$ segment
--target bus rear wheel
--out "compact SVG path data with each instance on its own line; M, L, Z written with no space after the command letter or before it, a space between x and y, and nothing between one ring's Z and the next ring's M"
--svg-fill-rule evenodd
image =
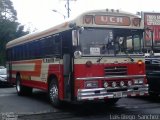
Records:
M16 80L16 86L17 94L20 96L27 95L31 95L32 92L32 88L25 86L21 85L21 80L20 75L17 75Z
M49 89L48 93L51 104L55 107L59 107L60 105L60 101L58 95L58 90L59 92L57 80L56 79L52 79L49 85Z

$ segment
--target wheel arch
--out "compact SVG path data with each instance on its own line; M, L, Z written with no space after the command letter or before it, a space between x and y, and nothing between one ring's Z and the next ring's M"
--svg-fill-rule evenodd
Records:
M50 82L54 79L55 79L57 83L58 81L58 77L54 74L50 74L48 77L47 81L48 85L48 89L49 88Z
M21 75L20 72L17 72L16 75L16 77L14 81L14 84L16 84L18 75L21 79Z
M20 72L17 72L16 74L16 78L18 76L22 77L20 75Z

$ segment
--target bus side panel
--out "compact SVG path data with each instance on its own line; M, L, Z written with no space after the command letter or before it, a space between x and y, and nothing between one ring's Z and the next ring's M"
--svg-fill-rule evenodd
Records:
M47 87L48 89L48 84L44 82L40 81L30 80L22 80L22 85L27 86L33 88L41 89L42 90L47 91L48 90Z

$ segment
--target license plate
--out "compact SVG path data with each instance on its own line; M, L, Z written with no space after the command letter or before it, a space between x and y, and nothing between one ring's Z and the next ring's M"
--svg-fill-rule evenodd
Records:
M115 92L114 94L114 98L118 98L122 97L122 92Z

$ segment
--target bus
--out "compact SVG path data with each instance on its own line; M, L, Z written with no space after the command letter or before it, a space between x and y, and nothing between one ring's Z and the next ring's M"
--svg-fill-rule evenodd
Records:
M143 50L145 54L146 58L146 73L148 81L149 87L149 95L153 97L155 97L159 95L160 93L160 83L159 78L160 80L160 13L156 12L141 12L142 19L144 26L145 30L144 35L144 41Z
M13 84L15 84L18 95L24 95L31 94L33 88L40 89L46 91L53 106L59 106L64 101L72 102L99 101L104 101L104 103L116 103L120 98L132 96L144 96L148 95L148 85L145 73L145 58L142 49L142 41L144 30L144 28L139 17L133 14L113 9L106 9L102 10L93 10L85 12L73 19L69 19L62 23L49 29L39 32L27 35L8 42L6 46L7 54L7 59L8 81Z

